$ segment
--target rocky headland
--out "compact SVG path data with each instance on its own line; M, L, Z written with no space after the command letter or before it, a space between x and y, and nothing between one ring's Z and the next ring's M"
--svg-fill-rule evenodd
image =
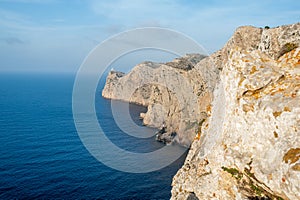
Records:
M220 50L207 57L196 54L188 55L168 63L162 64L147 62L139 64L128 74L117 72L111 72L107 78L107 82L102 94L106 98L118 99L140 104L148 107L148 112L140 114L145 125L160 127L165 123L166 131L165 136L172 138L181 144L191 146L184 165L173 178L172 199L296 199L300 199L300 23L272 28L257 28L249 26L239 27L224 47Z
M190 54L181 58L175 59L171 62L165 63L144 62L134 67L128 75L121 72L111 71L107 78L106 84L102 92L103 97L113 99L122 100L142 105L148 107L147 112L140 115L145 125L160 128L165 124L165 130L159 137L161 141L171 142L175 140L182 145L189 146L194 138L199 126L199 122L207 117L206 108L211 102L213 89L219 74L219 69L211 67L205 64L199 64L208 62L206 56L198 54Z

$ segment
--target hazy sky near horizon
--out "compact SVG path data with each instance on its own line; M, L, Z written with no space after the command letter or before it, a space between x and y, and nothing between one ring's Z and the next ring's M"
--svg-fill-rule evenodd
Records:
M286 24L300 22L300 1L293 0L265 1L260 0L244 1L230 0L226 1L210 0L197 1L185 0L91 0L0 0L0 71L75 72L89 52L99 43L115 34L134 28L149 27L160 27L173 29L191 37L203 46L210 54L223 46L238 26L249 25L263 27L267 25L271 27Z

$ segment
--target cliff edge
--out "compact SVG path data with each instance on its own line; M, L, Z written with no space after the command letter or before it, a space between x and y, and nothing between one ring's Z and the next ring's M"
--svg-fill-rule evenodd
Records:
M220 81L215 88L211 114L203 124L197 136L193 142L184 165L173 178L172 199L300 199L300 47L300 23L296 24L269 29L263 29L251 27L239 27L233 36L221 51L226 59L222 59L224 66L220 76Z
M149 62L139 64L130 73L110 72L102 95L107 98L118 99L140 104L148 107L147 113L141 113L145 125L159 127L165 123L166 129L165 137L170 137L174 133L178 133L174 139L178 142L187 146L191 145L189 152L184 165L173 178L172 187L172 199L300 199L300 27L300 23L272 28L258 28L250 26L239 27L222 49L205 58L196 54L189 55L164 64Z
M183 145L189 146L194 138L198 128L198 122L202 119L206 118L206 112L204 108L211 102L211 90L207 89L215 87L207 84L215 84L219 69L211 69L213 71L209 77L213 80L212 83L206 83L203 77L206 71L197 69L195 65L206 57L199 54L189 54L183 57L175 59L171 62L164 63L144 62L136 66L127 74L113 71L109 73L105 86L102 92L102 97L113 99L122 100L142 105L148 108L146 113L140 113L145 125L159 128L164 125L166 131L159 137L164 141L172 142L168 138L174 137L174 140Z

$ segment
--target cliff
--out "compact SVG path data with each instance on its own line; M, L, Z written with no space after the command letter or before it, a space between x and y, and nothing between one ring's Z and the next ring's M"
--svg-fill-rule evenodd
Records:
M122 100L142 105L148 108L146 113L140 113L145 125L151 126L159 128L164 124L166 125L166 133L162 136L167 138L176 133L175 140L181 144L189 146L194 137L198 127L198 122L207 117L205 109L211 101L213 84L215 84L219 70L216 68L209 69L211 74L207 74L208 69L204 68L198 70L195 65L204 58L205 61L205 56L197 54L190 54L181 58L177 58L171 62L165 63L161 63L145 62L138 65L133 68L130 73L126 74L114 71L110 72L107 78L106 84L102 92L103 97L108 98ZM204 82L209 78L213 80L210 83Z
M172 199L300 199L300 55L300 48L296 48L300 43L300 23L271 29L262 29L251 27L239 27L232 37L222 50L224 67L220 75L220 80L214 91L211 114L203 124L190 149L184 165L173 178Z
M111 72L107 78L107 82L102 94L106 98L118 99L140 104L148 107L147 113L141 113L145 125L160 127L165 121L167 129L167 135L177 132L176 140L180 143L188 146L192 143L184 165L177 173L173 179L172 186L172 199L300 199L300 47L300 23L272 28L257 28L250 26L239 27L222 49L205 58L198 55L188 55L168 63L162 64L147 62L139 64L128 74L117 72Z

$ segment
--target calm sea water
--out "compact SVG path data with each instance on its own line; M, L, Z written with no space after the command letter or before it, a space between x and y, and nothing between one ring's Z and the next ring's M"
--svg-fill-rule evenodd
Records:
M186 154L167 167L158 171L142 174L134 174L117 171L110 168L97 161L84 147L77 134L72 115L72 89L75 76L71 75L21 74L0 74L0 199L124 199L170 199L170 194L172 178L183 163ZM100 123L111 140L117 145L125 149L137 152L150 152L163 146L152 138L142 140L127 136L119 130L112 117L109 107L111 101L101 98L101 84L97 90L98 95L96 99L96 108ZM141 122L138 118L140 112L145 111L143 107L131 105L130 113L133 120L140 126ZM145 131L154 131L156 130L144 127ZM121 101L118 106L123 107Z

